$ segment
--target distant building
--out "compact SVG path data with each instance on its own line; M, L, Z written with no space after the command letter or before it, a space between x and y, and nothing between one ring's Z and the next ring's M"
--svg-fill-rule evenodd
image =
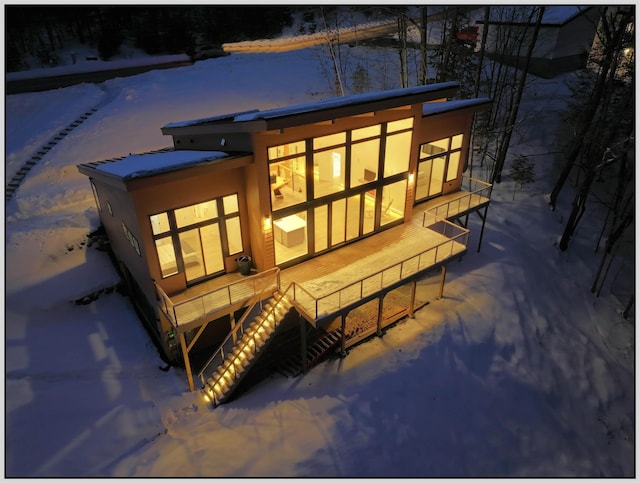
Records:
M545 78L551 78L560 73L585 68L594 39L602 7L594 6L563 6L547 5L545 9L528 70L532 74ZM486 37L485 52L490 58L512 65L522 66L536 25L538 7L526 6L491 6L489 24L485 27L482 19L475 22L482 27L482 35Z
M458 83L452 82L349 96L265 111L249 111L168 124L161 131L172 138L172 148L77 166L90 179L101 220L119 268L143 320L169 360L185 365L190 390L195 390L194 374L216 405L226 400L250 371L279 365L299 374L333 351L345 354L348 347L371 336L429 302L417 283L428 274L435 274L435 298L442 294L446 265L467 253L467 217L476 211L485 223L491 185L462 176L466 168L473 114L490 107L490 99L448 100L458 92Z

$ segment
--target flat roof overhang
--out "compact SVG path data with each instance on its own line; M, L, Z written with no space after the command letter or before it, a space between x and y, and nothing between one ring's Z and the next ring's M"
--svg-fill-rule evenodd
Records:
M171 182L181 179L196 177L212 171L222 171L247 166L253 162L253 153L230 153L226 156L214 159L206 160L206 156L191 163L181 163L174 166L166 166L140 171L133 170L128 174L119 174L100 168L109 163L125 162L136 155L132 155L114 159L80 164L76 166L79 172L90 178L100 180L101 182L126 191L132 191L150 185L155 185L167 182ZM169 152L175 152L170 148L155 152L143 153L149 160L153 161L153 157Z
M234 117L231 121L229 116L219 116L220 122L202 121L203 122L172 123L160 128L164 135L198 135L234 133L249 133L282 129L360 115L371 112L388 110L435 101L456 95L460 85L456 82L447 82L438 84L349 96L342 98L336 98L318 102L274 109L267 111L253 111Z

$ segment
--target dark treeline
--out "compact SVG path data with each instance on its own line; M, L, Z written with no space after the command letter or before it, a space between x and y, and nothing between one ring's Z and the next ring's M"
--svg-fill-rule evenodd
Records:
M9 72L29 68L25 60L29 57L36 59L43 65L53 65L57 63L56 51L70 44L77 43L95 47L104 61L117 53L125 40L149 54L192 53L198 44L213 44L270 37L281 32L283 27L291 24L291 8L286 6L145 6L84 6L16 5L5 7L5 48L6 70Z

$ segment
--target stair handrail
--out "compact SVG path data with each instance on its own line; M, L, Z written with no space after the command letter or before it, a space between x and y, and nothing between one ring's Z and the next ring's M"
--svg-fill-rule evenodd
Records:
M232 367L234 368L234 380L237 376L235 362L239 356L239 354L235 354L228 362L224 353L224 347L231 338L233 330L227 336L224 341L211 357L201 370L198 375L200 377L203 387L206 385L204 374L212 363L220 356L221 365L226 369ZM282 294L276 298L276 294L273 294L277 301L266 313L255 332L253 336L255 342L255 336L258 332L258 329L262 327L265 322L270 315L274 315L274 313L280 300L285 296ZM276 329L280 321L274 316L274 330ZM254 344L253 354L255 355L255 349L258 345L258 343ZM231 347L235 347L236 343L235 340ZM248 309L246 313L250 313Z
M219 353L224 361L224 346L229 339L234 339L234 335L237 339L237 332L242 328L242 335L244 335L244 323L254 308L261 301L262 294L255 294L250 300L250 304L238 322L234 326L217 349L212 355L203 365L201 370L199 371L198 376L204 384L203 374Z

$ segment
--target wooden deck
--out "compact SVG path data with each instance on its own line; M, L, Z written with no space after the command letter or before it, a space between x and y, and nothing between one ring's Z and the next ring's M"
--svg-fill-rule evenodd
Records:
M412 221L383 231L369 237L346 244L334 250L280 271L280 287L285 291L293 282L305 290L310 313L315 317L340 307L345 298L356 300L366 289L367 283L373 291L395 277L407 278L411 275L466 251L466 236L451 242L451 233L442 233L423 227L424 212L436 213L439 218L453 219L486 206L490 199L475 192L459 191L414 206ZM206 314L221 310L251 297L255 291L277 282L276 277L258 282L258 271L252 270L250 276L244 276L237 272L227 274L197 285L171 297L171 303L176 307L176 318L180 326L194 321ZM318 306L317 299L325 297L324 310ZM464 231L456 226L458 233ZM443 247L442 251L433 247Z

